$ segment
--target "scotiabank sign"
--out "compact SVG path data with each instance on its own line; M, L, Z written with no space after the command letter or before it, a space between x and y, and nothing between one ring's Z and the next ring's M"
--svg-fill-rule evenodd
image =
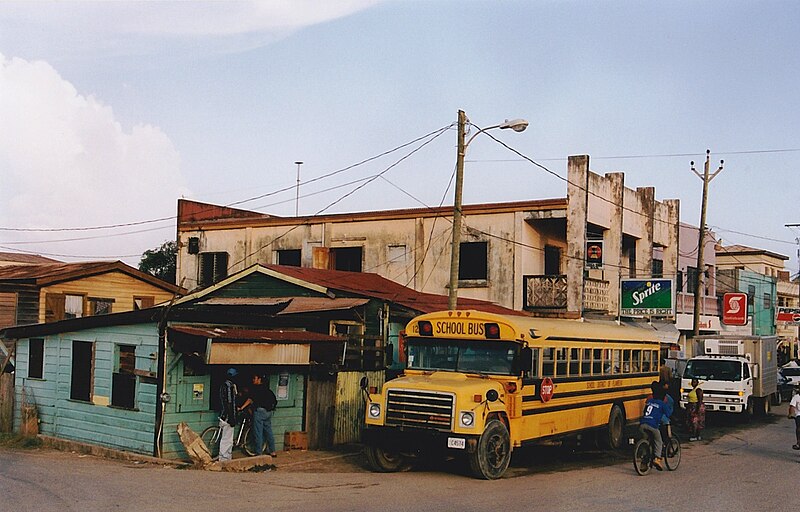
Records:
M748 324L748 298L746 293L725 293L723 297L722 310L722 322L726 325L743 326Z

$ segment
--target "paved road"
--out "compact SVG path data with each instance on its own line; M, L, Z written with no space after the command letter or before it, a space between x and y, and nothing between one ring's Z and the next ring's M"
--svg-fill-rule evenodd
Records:
M491 482L475 480L461 475L453 464L390 475L373 474L362 469L355 457L341 457L305 466L282 466L278 457L278 471L259 473L213 473L115 461L48 450L0 450L0 510L4 511L239 511L258 509L289 511L340 511L351 510L418 511L443 510L473 511L500 510L673 511L756 511L795 508L797 504L796 483L800 468L800 452L791 451L794 424L785 418L785 404L774 411L772 417L744 426L724 420L711 421L708 439L698 443L684 443L683 461L677 472L654 472L642 478L634 474L628 449L616 455L591 450L541 449L516 453L512 468L503 479Z

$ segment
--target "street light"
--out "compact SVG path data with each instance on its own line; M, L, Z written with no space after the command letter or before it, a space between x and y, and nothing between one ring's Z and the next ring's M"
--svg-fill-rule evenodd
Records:
M462 199L463 181L464 159L467 147L478 134L495 128L506 129L511 129L517 132L522 132L527 128L528 122L522 119L507 120L503 123L480 129L465 142L467 117L464 111L458 110L458 142L453 219L453 233L452 238L448 306L448 310L455 310L457 305L458 278L460 259L460 241L462 221Z

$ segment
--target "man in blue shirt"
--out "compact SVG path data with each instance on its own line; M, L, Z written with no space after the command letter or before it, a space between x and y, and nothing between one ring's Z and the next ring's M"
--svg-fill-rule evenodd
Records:
M654 454L653 466L659 470L663 470L661 455L663 447L663 443L661 433L659 427L665 412L666 406L664 399L665 392L662 386L656 384L652 386L653 392L653 397L648 399L645 404L642 417L640 421L640 430L647 435L652 433Z

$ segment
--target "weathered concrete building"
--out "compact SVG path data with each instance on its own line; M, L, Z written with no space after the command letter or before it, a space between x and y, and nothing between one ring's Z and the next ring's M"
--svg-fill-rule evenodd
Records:
M679 236L679 200L656 201L654 187L625 188L623 172L600 175L590 172L588 155L569 157L567 177L567 197L561 198L463 206L464 222L460 248L459 295L543 314L578 318L587 312L618 314L620 277L651 277L655 269L667 278L677 276ZM182 200L178 204L178 282L190 290L207 286L255 263L290 265L341 270L373 272L421 292L443 294L448 292L452 217L452 207L412 209L293 217L282 217ZM588 270L586 263L588 242L602 241L602 264Z

